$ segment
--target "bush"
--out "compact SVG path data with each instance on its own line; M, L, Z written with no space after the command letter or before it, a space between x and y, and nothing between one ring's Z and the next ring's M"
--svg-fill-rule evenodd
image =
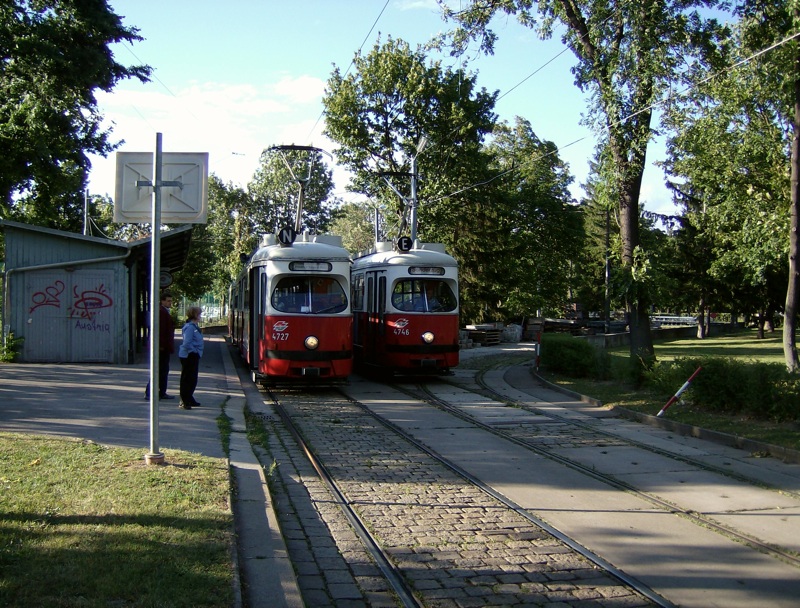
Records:
M609 373L610 367L610 358L606 352L597 350L585 340L575 338L566 334L543 334L541 345L541 365L553 372L576 378L599 377Z
M788 373L782 364L739 360L721 357L677 358L674 362L660 362L646 376L648 385L668 396L672 396L694 372L699 367L703 367L682 397L701 409L732 415L744 415L756 418L780 421L800 419L800 376Z
M23 338L15 338L13 332L9 332L4 339L0 339L0 362L13 362L22 348Z

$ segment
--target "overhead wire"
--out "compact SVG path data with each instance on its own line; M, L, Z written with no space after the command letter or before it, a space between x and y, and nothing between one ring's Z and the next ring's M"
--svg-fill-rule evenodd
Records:
M720 76L724 75L777 48L800 37L800 31L786 37L780 41L760 50L737 62L696 82L687 85L684 89L637 110L609 124L609 127L617 126L644 112L651 110L668 103L701 85ZM429 202L437 202L457 195L469 190L483 186L513 172L517 171L519 167L512 167L491 178L460 189L451 193L434 198ZM563 146L558 147L554 150L536 157L532 160L540 160L587 139L588 135ZM533 75L532 74L507 92L509 92ZM553 61L555 57L547 62L549 63Z
M181 99L154 73L151 77L161 85L168 94L177 100ZM142 65L146 64L138 57L129 43L123 41L122 46ZM188 107L184 106L185 111L200 123L200 120ZM134 105L134 110L149 124L147 120Z
M344 74L345 78L355 63L355 56L360 53L372 34L376 26L386 9L391 0L387 0L376 18L358 49L357 53L353 56L347 69ZM311 136L324 115L324 108L320 113L309 132L308 136L306 137L306 141L310 141Z
M564 46L566 47L546 61L501 95L497 97L496 101L499 101L508 95L561 56L570 50L570 46ZM435 198L430 202L435 202L465 191L494 181L498 178L513 172L516 168L512 168L502 172L494 177L477 184L463 188L453 193ZM561 150L568 148L586 139L586 137L582 137L566 145L559 147L554 151L542 156L541 158L556 153ZM603 25L607 22L624 6L620 5L599 23ZM432 144L437 146L437 143Z

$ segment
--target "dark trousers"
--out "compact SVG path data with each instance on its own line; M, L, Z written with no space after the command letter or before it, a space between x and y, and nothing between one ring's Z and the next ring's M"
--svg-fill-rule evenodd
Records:
M170 367L170 353L167 351L159 351L159 395L162 396L167 393L168 375Z
M159 351L159 397L167 394L168 375L170 368L170 360L171 354L167 351ZM150 384L148 381L145 391L145 396L149 398Z
M180 392L181 402L188 405L193 405L195 401L193 394L196 388L198 381L200 356L196 353L189 353L186 358L180 358L181 365Z

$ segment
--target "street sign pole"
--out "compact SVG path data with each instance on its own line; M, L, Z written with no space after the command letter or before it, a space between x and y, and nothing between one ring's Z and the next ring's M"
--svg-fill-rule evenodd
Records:
M153 179L152 216L151 259L150 284L150 452L144 456L148 464L161 464L164 460L164 454L159 451L159 398L160 394L159 377L160 309L160 243L162 160L162 133L156 133L156 148L154 159Z
M145 187L149 186L153 188L152 205L151 267L150 278L150 436L150 452L144 456L148 464L160 464L164 462L164 454L159 451L159 398L160 394L159 377L160 314L161 246L161 233L160 229L161 215L162 187L173 187L184 188L180 181L162 181L162 134L157 132L152 182L137 181L137 187Z
M161 222L163 218L169 223L202 223L206 222L208 175L208 153L162 153L162 133L156 133L156 153L151 157L149 153L135 152L117 153L117 177L114 215L115 221L140 223L151 222L151 257L149 294L150 359L149 382L150 416L150 452L144 455L147 464L159 464L164 462L164 456L159 449L159 398L160 336L161 243ZM162 207L162 190L165 186L180 189L169 193L166 199L166 212ZM152 188L149 215L146 209L147 191L142 188ZM163 181L165 161L168 174L174 175L178 179Z

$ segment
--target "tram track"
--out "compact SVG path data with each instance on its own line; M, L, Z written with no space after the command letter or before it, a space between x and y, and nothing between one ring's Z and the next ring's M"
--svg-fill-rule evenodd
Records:
M576 588L583 593L593 593L582 588L594 584L595 576L603 582L596 584L603 593L632 594L630 605L673 606L668 601L509 501L478 480L349 397L345 397L347 409L338 404L333 408L337 413L326 421L320 403L333 401L328 394L307 405L287 404L293 396L270 391L269 397L281 419L325 483L377 563L403 606L437 605L436 585L419 577L449 576L445 589L437 591L459 593L452 589L463 584L465 594L486 593L487 578L494 589L490 603L497 601L498 589L504 589L515 601L563 601L568 594L558 586ZM340 423L347 429L361 429L372 437L381 436L368 457L400 463L396 467L404 470L403 460L409 457L414 475L422 475L427 480L417 500L404 501L391 489L382 494L373 488L366 494L352 489L357 474L348 470L343 482L337 480L344 465L329 453L322 459L307 435L317 436L317 441L337 443L335 438L328 436L321 440L315 425L323 424L326 436L336 432ZM527 538L531 544L526 551L518 547L519 558L529 569L549 571L548 559L535 556L553 554L557 562L563 560L563 552L571 553L569 572L558 574L527 573L532 582L502 585L500 581L514 578L493 567L485 571L494 573L491 578L475 566L475 554L491 544L524 544ZM463 530L421 534L423 539L402 538L401 544L412 542L412 547L397 547L397 539L380 539L370 531L393 528L398 522L386 522L381 508L388 508L391 518L399 519L413 537L417 518L429 518L431 509L436 509L444 522L449 511L462 513L471 510L484 514L485 520L460 514L456 520ZM376 484L376 488L399 488L416 485L406 474L394 472L400 483L394 486L390 480ZM419 573L420 565L443 554L448 556L436 570L425 567ZM347 459L364 462L362 456L345 449ZM555 582L562 576L578 579L568 584ZM444 551L428 544L443 547L455 545L460 549ZM332 473L324 461L333 458ZM524 578L525 570L520 567L517 577ZM468 573L452 577L447 571ZM431 495L428 488L432 484L437 487ZM484 499L475 498L475 492L485 495ZM449 473L444 475L438 467L445 467ZM458 553L468 553L466 561ZM308 409L317 411L312 418ZM463 482L453 482L455 475ZM469 576L470 568L478 570Z
M493 388L487 381L485 377L487 372L484 370L476 375L475 382L485 393L502 402L509 402L516 407L520 407L559 422L587 430L593 433L605 436L613 440L622 440L627 444L657 455L664 456L700 469L722 475L731 479L783 494L800 500L800 492L777 488L745 475L740 475L728 469L712 465L707 462L655 446L628 438L622 438L617 434L599 428L595 425L586 423L574 418L568 418L533 406L517 399L510 398Z
M334 498L338 506L365 547L398 598L404 608L420 608L420 604L414 596L413 591L405 581L381 547L379 543L347 499L332 475L328 471L325 466L305 440L289 414L283 406L278 395L272 391L266 391L276 412L291 435Z
M510 431L480 421L432 393L427 384L416 384L413 391L401 385L394 387L414 397L420 398L456 417L474 424L482 429L550 460L572 469L621 491L627 492L666 512L682 517L698 525L714 531L751 548L800 569L800 557L796 552L764 542L760 539L723 524L692 509L684 508L653 493L644 491L635 485L575 460L534 444ZM589 434L599 436L611 441L619 442L705 470L720 474L745 483L754 484L753 479L733 474L727 470L709 466L703 462L608 432L570 417L561 416L510 398L491 387L485 380L485 371L475 377L482 394L491 396L501 403L509 403L513 406L532 412L569 427L581 429ZM782 492L787 495L800 498L796 493Z

